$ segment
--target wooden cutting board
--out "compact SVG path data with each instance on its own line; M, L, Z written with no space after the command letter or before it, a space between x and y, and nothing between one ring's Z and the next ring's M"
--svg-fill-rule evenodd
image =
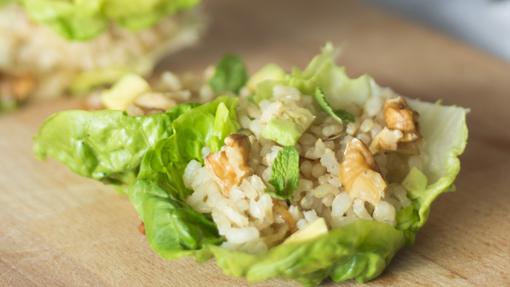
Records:
M443 99L446 104L456 104L471 108L469 116L470 139L467 150L462 159L462 171L457 181L457 191L443 196L434 204L429 222L419 234L415 245L400 252L385 273L368 286L408 286L412 285L445 286L510 286L510 99L510 65L432 32L370 9L352 1L215 1L204 3L210 22L209 32L200 45L177 55L164 63L164 67L178 71L201 70L227 51L240 53L247 61L252 70L268 62L275 62L286 67L305 65L328 39L343 46L342 62L352 74L370 73L381 83L392 87L402 94L432 101ZM0 286L248 286L245 281L224 276L212 262L198 264L188 259L163 261L150 250L144 238L137 230L139 221L126 198L117 194L108 187L77 176L55 162L38 162L32 158L31 139L43 119L56 110L80 106L77 101L58 101L30 107L17 113L0 118ZM251 286L298 286L294 283L277 280Z

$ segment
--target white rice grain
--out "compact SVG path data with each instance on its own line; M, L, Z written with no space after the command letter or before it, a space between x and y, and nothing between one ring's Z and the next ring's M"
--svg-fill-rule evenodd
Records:
M352 136L354 136L357 131L359 127L358 123L356 122L350 122L349 124L348 122L346 129L346 133Z
M176 75L169 71L165 71L161 76L161 82L171 91L178 91L182 89L182 87L181 83L179 79Z
M199 162L195 160L191 160L187 165L185 169L183 174L183 178L184 184L187 188L192 189L192 183L196 180L195 176L198 171L202 166Z
M371 215L368 212L365 205L365 201L364 201L360 199L355 199L353 203L353 210L356 215L357 216L362 219L372 219Z
M203 103L211 101L214 97L214 93L212 89L209 85L205 84L207 85L202 85L202 86L199 91L199 94L200 102L204 102Z
M289 213L292 215L293 219L297 221L303 217L303 215L300 210L296 205L291 205L289 208Z
M367 101L364 108L365 110L365 114L370 117L372 117L378 114L381 110L383 106L383 102L381 98L376 96L371 96Z
M319 218L315 210L311 210L303 212L304 217L307 222L307 223L311 223L315 221Z
M336 196L333 201L332 206L332 216L335 217L342 217L351 207L352 203L352 199L346 192L342 192Z
M317 139L316 137L309 133L306 133L302 135L299 141L302 145L309 146L313 146Z
M301 163L300 168L301 172L304 176L308 178L312 177L313 162L312 164L312 162L308 160L305 160Z
M251 121L247 116L241 116L239 120L242 128L247 129L251 128L250 127Z
M312 192L313 195L318 198L322 198L328 195L329 194L334 194L337 192L337 188L329 184L322 184L318 186L317 186Z
M339 125L332 124L334 125L329 125L324 127L322 130L322 134L327 138L340 134L342 131L342 127Z
M225 235L227 239L230 243L236 244L240 244L248 242L255 240L260 237L259 236L259 231L254 227L247 227L243 228L231 228Z
M331 207L333 202L335 198L335 195L330 193L331 194L327 194L321 201L323 205L327 207Z
M375 207L373 214L374 219L378 221L386 223L391 225L395 225L396 212L394 206L389 203L385 201L380 201Z
M339 170L339 168L338 170L339 164L337 160L334 152L330 149L325 149L324 153L320 158L320 162L326 169L328 173L333 174L338 174Z
M360 126L360 131L364 133L371 132L369 131L373 128L374 124L373 120L370 118L364 119Z
M312 176L316 178L318 178L323 175L326 171L326 168L322 165L321 165L319 161L319 163L315 163L312 168Z

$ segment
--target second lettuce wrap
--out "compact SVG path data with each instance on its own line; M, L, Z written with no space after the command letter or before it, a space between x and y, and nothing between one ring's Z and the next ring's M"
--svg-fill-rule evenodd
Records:
M106 0L80 1L27 0L4 1L0 5L0 103L0 111L13 109L20 104L27 101L58 97L67 94L80 94L89 93L97 88L108 86L127 74L132 73L148 76L161 58L171 53L195 43L205 28L205 19L198 6L199 0L125 1Z

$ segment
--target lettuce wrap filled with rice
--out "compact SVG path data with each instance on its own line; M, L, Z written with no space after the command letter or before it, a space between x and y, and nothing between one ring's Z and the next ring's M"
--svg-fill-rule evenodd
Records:
M463 152L467 140L466 109L410 99L378 85L367 75L352 79L347 76L344 68L335 65L335 49L328 43L304 70L295 69L290 73L271 63L249 77L241 60L232 54L224 57L201 85L191 103L177 103L159 111L129 115L126 108L147 92L125 98L120 94L103 96L126 100L122 105L99 111L67 111L56 113L46 121L35 138L34 151L40 159L50 157L60 161L78 174L117 186L126 193L143 223L144 232L151 247L167 260L191 255L200 261L214 258L226 274L256 282L276 278L296 280L307 286L317 285L327 278L339 282L353 279L359 282L371 280L380 275L400 248L413 242L417 232L426 222L432 203L440 194L453 190L454 181L460 169L459 155Z
M101 0L79 1L57 0L0 0L0 111L12 110L26 101L59 96L65 93L78 94L88 93L96 88L106 86L116 81L123 76L130 73L149 75L158 61L166 55L196 42L204 27L203 17L197 7L199 0L163 0L151 1L129 0Z

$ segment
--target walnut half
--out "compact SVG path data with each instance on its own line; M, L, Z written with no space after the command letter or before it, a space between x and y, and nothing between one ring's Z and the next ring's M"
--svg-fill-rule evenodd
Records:
M402 140L403 134L400 130L392 130L384 127L373 139L370 145L370 150L374 155L380 151L396 151L398 147L398 143Z
M228 196L232 188L239 185L243 179L251 173L251 171L248 164L250 151L250 143L248 138L246 135L238 134L233 134L226 138L224 142L225 144L218 152L208 155L205 160L205 166L212 172L215 180L221 188L222 193L226 196Z
M384 120L387 128L394 130L398 130L402 132L402 136L399 141L402 142L411 142L419 139L419 135L416 121L417 113L411 109L405 100L401 97L385 100L384 109Z
M363 142L356 138L353 138L347 145L344 154L344 159L340 166L340 180L345 189L352 198L358 198L371 203L375 206L384 196L387 185L382 176L379 172L373 156Z

